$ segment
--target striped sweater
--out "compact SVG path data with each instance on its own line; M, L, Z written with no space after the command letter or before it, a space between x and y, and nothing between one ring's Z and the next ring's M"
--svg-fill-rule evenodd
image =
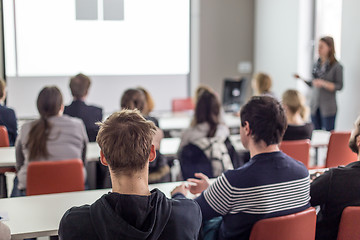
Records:
M309 202L310 198L309 193L309 175L308 171L304 165L281 152L273 152L255 155L249 162L239 169L227 171L196 199L201 208L204 221L217 216L223 216L223 220L219 232L219 239L229 240L234 239L248 239L252 227L255 222L261 219L285 215L298 212L306 209L310 207Z

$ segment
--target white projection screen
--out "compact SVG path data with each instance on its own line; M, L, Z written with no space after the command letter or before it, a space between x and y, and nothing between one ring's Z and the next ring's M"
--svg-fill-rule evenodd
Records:
M169 110L171 98L187 96L190 49L190 0L184 0L7 0L3 0L5 55L5 70L8 83L8 104L16 109L19 115L37 115L35 106L23 106L23 98L28 97L32 105L42 85L57 84L63 92L66 103L72 100L67 88L69 77L81 72L92 77L93 83L88 100L104 107L106 112L117 110L120 96L125 87L135 87L141 85L153 91L157 104L156 109ZM103 91L107 91L107 97L101 99L99 93L95 92L94 86ZM162 99L157 93L170 91L174 87L173 95L163 94L166 99ZM154 84L161 84L157 88Z

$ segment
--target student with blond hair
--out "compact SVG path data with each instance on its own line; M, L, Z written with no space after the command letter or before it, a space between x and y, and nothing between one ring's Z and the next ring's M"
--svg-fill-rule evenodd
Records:
M288 124L287 130L286 130L284 135L283 140L296 140L311 139L312 133L314 127L313 124L307 121L309 117L309 109L306 105L304 96L296 90L290 89L283 93L282 99L282 103L285 110Z
M260 72L256 74L255 75L252 81L252 86L254 93L255 96L267 96L276 97L274 93L271 91L272 85L272 81L271 77L268 74Z

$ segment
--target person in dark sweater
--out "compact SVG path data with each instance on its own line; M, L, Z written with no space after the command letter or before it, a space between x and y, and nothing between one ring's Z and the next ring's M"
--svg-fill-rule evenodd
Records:
M342 211L348 206L360 206L360 161L350 163L346 166L342 166L337 168L333 168L323 174L314 180L311 184L310 194L311 196L311 205L315 207L319 205L321 209L317 217L316 238L318 240L336 240L338 232ZM358 156L358 160L360 160L359 150L360 146L360 116L355 123L355 127L352 132L349 142L349 146Z
M4 80L0 78L0 125L4 126L7 128L10 146L14 146L17 136L17 119L14 110L3 105L4 102L6 97L6 85Z
M100 240L125 239L129 240L133 239L160 240L177 239L182 240L187 239L196 240L198 236L202 220L200 206L194 201L180 196L174 199L168 199L160 190L156 189L149 191L148 182L148 164L156 158L155 146L151 142L156 129L154 124L150 121L145 120L137 110L123 110L113 114L104 122L100 124L100 129L97 137L97 141L101 149L100 156L101 163L108 166L112 183L112 192L104 195L92 205L87 205L72 208L65 213L61 220L59 228L59 235L60 239L68 240L75 239Z
M90 78L85 75L80 73L70 79L70 84L69 84L73 98L73 102L68 106L65 107L64 114L82 119L85 125L88 137L90 142L95 142L99 127L94 123L101 121L103 117L102 108L95 106L87 105L85 102L91 82Z
M282 103L285 110L288 124L288 126L283 137L283 141L296 140L301 140L310 139L311 141L312 133L314 127L312 123L307 121L309 114L310 110L305 104L305 100L301 93L296 90L290 89L283 93L282 99Z
M247 104L243 106L240 114L241 120L240 133L242 142L245 148L249 149L251 157L250 161L238 169L227 171L214 182L211 186L207 177L200 173L194 175L199 179L187 179L194 184L187 188L183 188L173 192L174 196L182 196L187 194L187 190L194 194L201 193L199 197L195 199L201 207L204 223L204 229L208 228L209 224L220 226L218 232L214 234L216 239L229 240L244 240L249 238L253 224L262 219L286 215L303 211L310 207L309 187L310 183L308 170L303 164L293 159L280 151L278 146L286 128L286 118L283 108L275 98L267 96L261 96L252 98ZM217 225L214 218L220 216Z

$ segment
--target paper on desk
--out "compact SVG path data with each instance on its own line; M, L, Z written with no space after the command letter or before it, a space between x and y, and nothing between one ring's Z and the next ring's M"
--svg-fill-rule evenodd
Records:
M0 217L1 217L0 221L9 221L9 217L7 212L0 212Z

